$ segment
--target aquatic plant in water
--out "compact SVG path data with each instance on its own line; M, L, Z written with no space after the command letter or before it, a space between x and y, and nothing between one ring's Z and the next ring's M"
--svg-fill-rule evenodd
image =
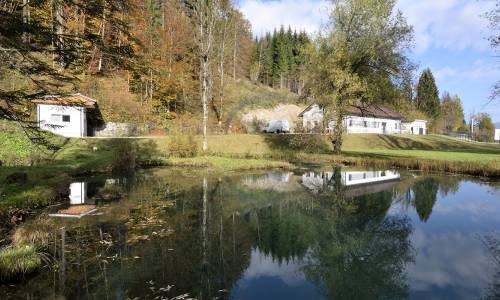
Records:
M3 278L10 278L31 273L40 267L42 262L40 257L37 253L35 247L31 245L23 245L19 246L16 246L4 248L0 250L0 276Z

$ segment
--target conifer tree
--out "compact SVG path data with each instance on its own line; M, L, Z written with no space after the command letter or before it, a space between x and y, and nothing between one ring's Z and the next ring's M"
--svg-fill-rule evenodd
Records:
M439 116L440 112L440 107L439 92L437 87L435 81L434 77L430 69L425 69L422 73L420 77L417 85L416 106L419 110L425 113L429 116L435 118Z

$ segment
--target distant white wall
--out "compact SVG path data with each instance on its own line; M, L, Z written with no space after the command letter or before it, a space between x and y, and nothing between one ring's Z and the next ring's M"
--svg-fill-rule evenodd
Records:
M500 141L500 129L495 129L495 133L494 140L496 141Z
M348 116L344 122L348 133L365 133L388 134L397 134L401 133L401 121L399 120L378 118L372 118L353 116Z
M134 124L126 123L122 123L106 122L102 127L98 128L94 128L94 135L97 137L121 137L138 136L138 128Z
M37 104L37 119L40 129L48 131L67 137L83 137L87 135L87 129L86 110L84 107L41 104Z
M324 113L323 109L318 106L320 105L315 104L311 106L311 107L308 111L303 114L303 127L307 129L312 129L322 124L324 115Z
M402 125L402 133L409 134L419 135L420 134L425 135L427 134L426 121L422 120L414 120L416 121L408 122L403 122Z

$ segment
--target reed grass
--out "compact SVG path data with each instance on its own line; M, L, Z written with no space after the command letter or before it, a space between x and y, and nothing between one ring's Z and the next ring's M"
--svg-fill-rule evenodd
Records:
M37 253L35 247L32 245L21 245L19 246L15 246L4 248L0 250L0 276L5 279L9 279L14 277L21 276L28 274L36 270L41 266L42 262L41 258Z

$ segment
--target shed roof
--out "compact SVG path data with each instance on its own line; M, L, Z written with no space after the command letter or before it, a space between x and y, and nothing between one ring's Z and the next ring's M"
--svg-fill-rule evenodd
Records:
M46 95L42 96L32 99L32 103L41 104L59 105L70 106L78 106L89 107L91 108L96 106L97 100L87 96L80 93L73 93L75 94L52 95Z
M400 113L383 106L375 104L361 104L357 105L353 105L348 107L346 111L346 115L351 115L364 117L381 118L390 119L403 120L404 118ZM304 113L308 111L312 108L314 104L310 104L304 111L299 114L299 117L303 117Z

